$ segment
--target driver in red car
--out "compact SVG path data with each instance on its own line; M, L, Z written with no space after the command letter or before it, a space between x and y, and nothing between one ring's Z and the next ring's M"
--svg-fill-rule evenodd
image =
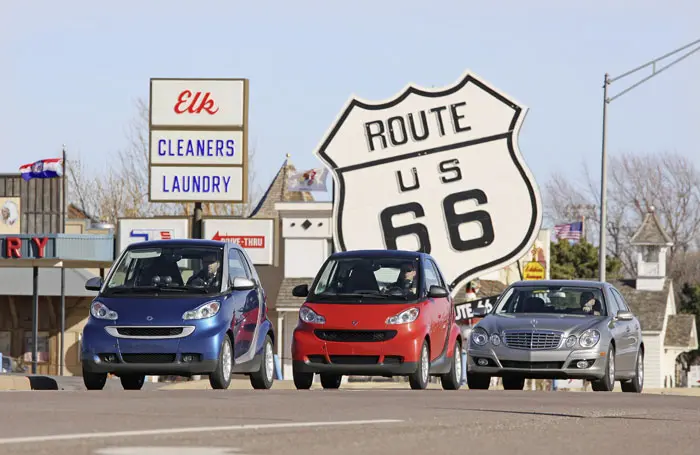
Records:
M414 263L408 263L403 265L395 286L406 292L410 293L415 294L417 289L416 276L416 271Z

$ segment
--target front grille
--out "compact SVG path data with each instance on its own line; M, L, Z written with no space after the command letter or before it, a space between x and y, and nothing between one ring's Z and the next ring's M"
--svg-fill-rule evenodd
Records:
M556 349L560 345L562 338L562 332L535 330L526 330L522 331L505 331L505 337L504 342L507 347L515 349L540 350Z
M504 368L531 369L561 369L564 362L537 362L515 361L510 361L502 360L501 363Z
M337 364L352 365L366 365L377 364L380 356L371 356L349 355L331 355L330 358L331 363Z
M397 331L393 330L388 330L372 331L368 330L364 331L360 330L315 330L314 332L317 337L324 341L341 342L377 342L391 340L396 336Z
M183 327L118 327L117 330L118 334L124 336L156 337L173 336L180 335L183 331Z
M176 355L174 354L152 354L143 353L139 354L122 354L123 362L130 363L136 363L140 364L147 363L171 363L175 361Z

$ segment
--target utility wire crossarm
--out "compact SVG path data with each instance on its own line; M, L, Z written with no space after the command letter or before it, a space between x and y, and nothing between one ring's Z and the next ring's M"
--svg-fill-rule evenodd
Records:
M607 138L607 105L614 100L620 97L674 65L687 58L700 50L700 38L664 55L626 72L616 77L612 78L606 73L604 78L603 93L603 118L602 141L601 174L601 186L600 223L599 266L599 281L605 281L606 277L606 238L607 216L606 210L607 188L607 152L606 148ZM610 84L623 78L649 67L652 67L652 74L645 77L609 99L607 91ZM657 69L657 65L660 61L684 51L688 49L692 49L659 69Z

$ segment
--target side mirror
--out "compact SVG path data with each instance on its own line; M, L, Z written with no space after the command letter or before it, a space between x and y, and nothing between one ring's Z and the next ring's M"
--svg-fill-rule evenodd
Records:
M292 291L292 295L295 297L307 297L309 293L308 285L306 284L302 284L294 287Z
M481 318L485 317L488 313L488 311L486 307L476 307L475 309L474 307L473 313L474 317L478 317Z
M256 287L255 283L251 280L247 278L241 277L235 277L232 282L232 289L236 291L251 290Z
M428 296L428 297L433 298L445 298L449 296L449 295L448 291L444 288L440 286L435 285L431 285L429 289Z
M633 320L634 316L632 312L626 311L619 311L616 316L616 319L622 321L629 321Z
M86 281L85 288L86 290L95 291L99 291L103 285L103 281L101 277L93 277Z

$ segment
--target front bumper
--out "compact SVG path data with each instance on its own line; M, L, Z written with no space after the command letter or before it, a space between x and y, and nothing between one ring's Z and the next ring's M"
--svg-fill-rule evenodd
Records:
M492 347L494 346L475 347L471 343L467 353L467 373L500 377L509 375L520 376L533 379L573 379L596 380L604 377L607 359L605 351L598 346L592 349L569 350L571 349L541 350L512 349L502 346ZM579 368L577 364L580 361L587 361L587 367Z

